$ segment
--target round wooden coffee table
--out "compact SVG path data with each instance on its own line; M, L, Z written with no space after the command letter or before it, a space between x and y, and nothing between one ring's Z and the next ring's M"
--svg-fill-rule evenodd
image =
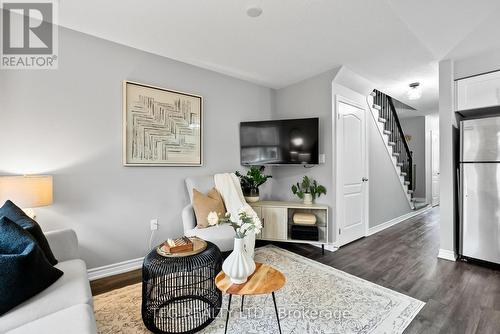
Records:
M244 297L252 295L271 294L273 301L278 323L279 333L281 333L281 330L278 311L274 292L280 289L285 285L286 279L283 273L269 265L260 263L256 263L256 268L253 274L249 276L247 282L242 284L233 284L228 276L222 271L215 277L215 283L218 289L228 294L229 295L228 310L225 327L225 333L227 333L227 329L230 311L232 295L241 295L242 297L241 310L243 310Z

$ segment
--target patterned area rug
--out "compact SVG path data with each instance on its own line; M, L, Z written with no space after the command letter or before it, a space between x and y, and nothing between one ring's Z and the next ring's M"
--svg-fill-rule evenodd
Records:
M359 278L274 246L267 246L256 250L256 261L272 264L286 275L287 282L284 288L275 293L280 314L282 333L402 333L425 304L418 300ZM141 316L141 283L99 295L94 298L94 307L99 333L107 334L116 333L150 333L143 324ZM240 297L234 296L232 302L231 316L229 322L228 333L278 333L274 308L271 296L254 296L245 298L245 311L240 312ZM223 309L215 321L202 331L202 333L224 333L225 316L227 315L227 296L223 296Z

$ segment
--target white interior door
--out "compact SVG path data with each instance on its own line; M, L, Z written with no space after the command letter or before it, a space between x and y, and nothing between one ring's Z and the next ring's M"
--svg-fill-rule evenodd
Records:
M431 185L432 193L432 206L439 205L440 187L439 154L439 137L437 132L433 131L431 133L431 153L432 175L432 187Z
M339 187L337 191L337 221L338 230L337 233L338 240L337 241L338 246L343 245L365 236L367 231L366 211L368 202L367 198L368 190L366 142L366 125L365 120L366 110L362 107L341 98L337 96L337 164L337 182Z

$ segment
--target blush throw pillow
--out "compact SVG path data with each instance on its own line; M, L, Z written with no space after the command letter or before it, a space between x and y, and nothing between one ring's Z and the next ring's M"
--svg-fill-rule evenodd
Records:
M198 228L205 228L209 226L208 222L207 217L210 212L215 212L221 215L225 215L226 211L222 197L216 189L212 188L206 195L200 192L193 188L193 196L192 203L196 218Z
M9 200L7 200L4 205L0 209L0 217L4 216L6 217L28 232L36 241L38 245L45 255L50 264L55 265L58 263L51 250L49 244L38 223L25 214L23 210L15 205L14 203Z
M47 288L63 275L63 272L51 265L33 237L24 229L6 217L0 217L0 316L35 295Z

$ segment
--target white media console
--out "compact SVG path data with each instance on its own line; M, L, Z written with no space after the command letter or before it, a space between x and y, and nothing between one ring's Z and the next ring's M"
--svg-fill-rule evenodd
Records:
M262 222L263 226L262 232L257 237L256 239L274 241L301 243L320 244L323 246L328 243L328 206L319 204L314 204L308 205L297 202L269 201L260 201L253 203L249 203L256 212ZM319 236L319 240L312 240L292 239L291 231L293 223L293 216L295 212L306 213L311 213L315 215L317 220L316 225L318 228Z

